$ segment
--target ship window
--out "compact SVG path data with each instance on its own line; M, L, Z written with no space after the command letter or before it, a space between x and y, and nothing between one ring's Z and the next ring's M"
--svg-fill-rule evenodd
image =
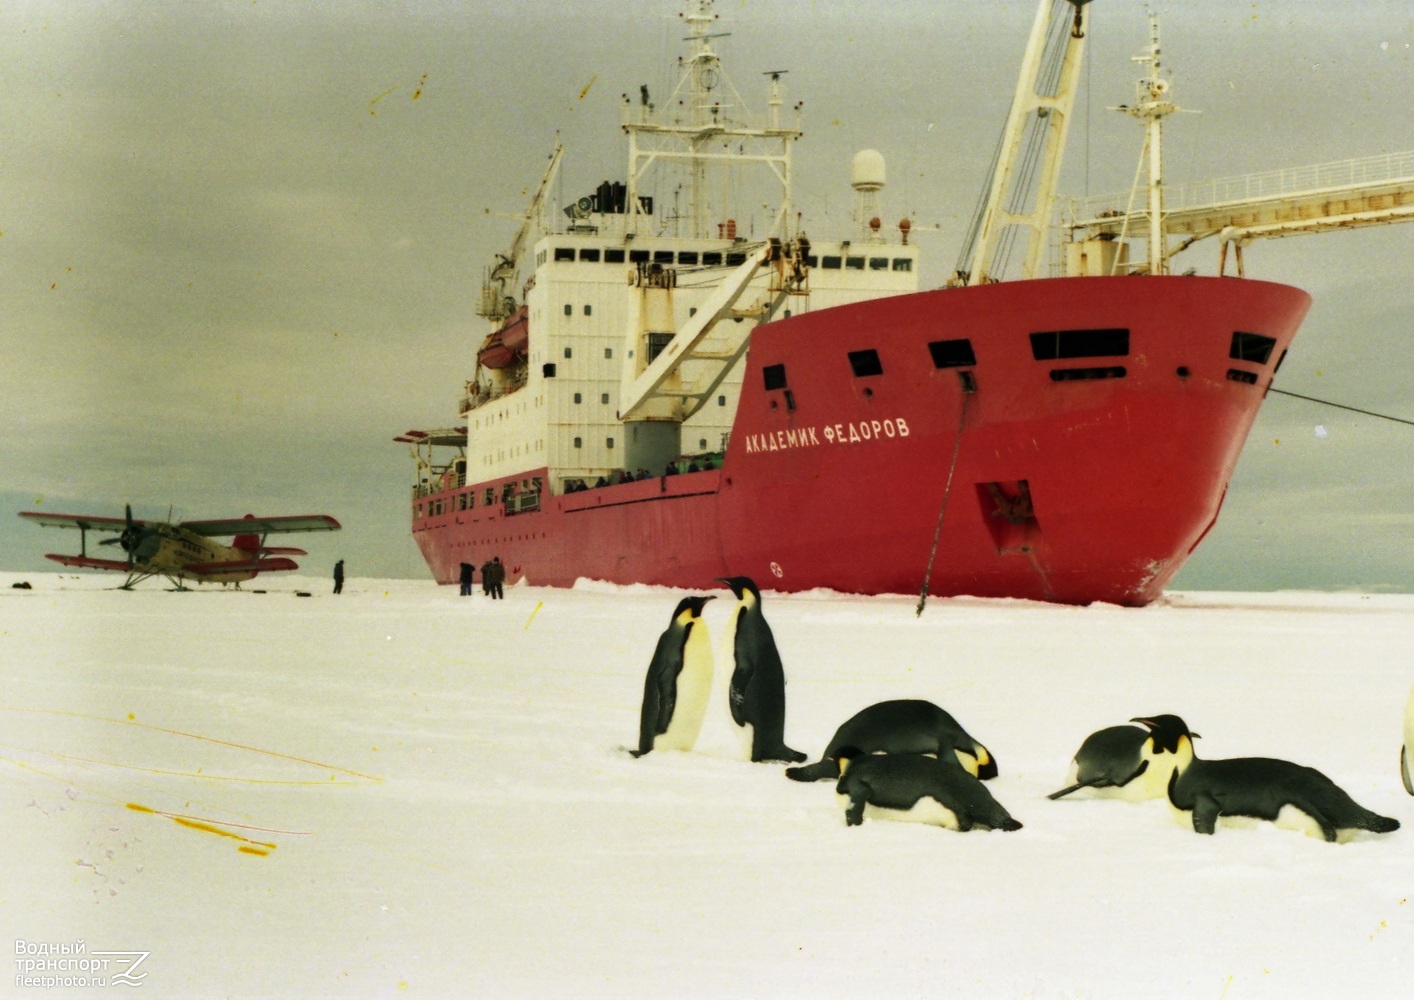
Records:
M1235 369L1229 369L1227 373L1227 379L1248 384L1255 384L1258 378L1256 373Z
M653 252L652 258L654 263L666 263L670 264L674 262L675 255L673 251L669 250L660 250Z
M611 450L614 446L614 438L609 436L606 440L606 447Z
M726 255L726 264L729 266L738 266L746 262L746 254L739 252L731 252Z
M596 248L581 248L579 251L579 260L590 262L598 262L601 257L601 251Z
M689 317L695 316L697 312L697 307L689 307Z
M912 258L894 258L892 262L892 270L896 272L911 272L913 268L913 262Z
M556 261L573 261L575 258L575 252L573 248L555 247L553 259Z
M1129 330L1123 328L1085 329L1040 332L1029 334L1034 358L1039 361L1105 356L1124 356L1129 354Z
M806 254L804 260L806 267L819 267L818 263L819 259L818 256L811 254Z
M887 270L889 266L889 262L888 258L878 257L871 257L869 260L869 270Z
M572 348L568 346L564 348L564 358L568 359L572 358Z
M585 304L583 307L583 315L588 316L592 315L592 306L589 304Z
M565 316L572 316L573 312L573 308L571 304L566 303L563 308Z
M544 378L552 378L556 377L556 367L555 363L545 363L542 368L542 374Z
M626 258L626 253L624 249L618 248L612 248L604 250L604 262L609 263L623 263Z
M582 394L577 392L573 396L573 401L576 405L582 403Z
M717 401L719 406L725 407L726 403L726 397L723 395L719 395Z
M650 332L647 336L647 362L651 365L672 340L675 334L665 332L655 333Z
M573 440L573 447L577 449L582 448L582 437L575 437Z
M845 261L846 269L859 270L863 270L865 265L865 258L861 256L848 256Z
M723 260L723 254L718 251L707 251L702 253L701 262L704 265L710 265L717 266L722 264Z
M605 348L604 355L605 359L612 359L613 355L613 348Z
M928 345L936 369L970 366L977 364L970 340L966 338L931 342Z
M768 391L778 390L787 387L786 371L784 363L763 367L764 388Z
M645 250L634 249L629 251L629 261L637 263L645 263L649 261L650 257L649 251Z
M881 375L883 371L877 351L873 349L868 349L859 351L849 352L848 357L855 377L861 377Z
M1235 331L1232 336L1230 351L1230 359L1263 364L1267 364L1276 342L1273 338L1251 332Z
M484 505L489 506L494 503L494 487L489 487L485 489L484 498Z
M601 404L608 404L610 400L609 394L604 392L601 396Z
M1125 377L1127 373L1123 366L1113 366L1109 367L1075 368L1053 370L1048 374L1053 381L1065 381L1094 380Z
M678 263L685 265L694 265L698 264L699 258L698 252L694 251L682 251L678 257Z
M838 256L827 255L822 258L822 267L825 269L840 269L842 262L842 258Z

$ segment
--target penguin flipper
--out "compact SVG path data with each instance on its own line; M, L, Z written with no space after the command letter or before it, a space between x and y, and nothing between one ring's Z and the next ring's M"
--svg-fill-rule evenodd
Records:
M1057 800L1083 788L1089 787L1093 787L1095 782L1078 782L1050 794L1046 797L1051 800Z
M1196 799L1192 813L1192 821L1195 832L1202 834L1213 835L1216 831L1217 821L1221 811L1218 802L1210 796L1200 796Z
M788 767L785 771L786 776L792 780L804 782L810 782L828 779L834 779L839 777L838 763L827 757L815 763L802 767Z
M1408 745L1401 747L1401 775L1404 786L1409 795L1414 795L1414 777L1411 777L1410 765L1408 758Z

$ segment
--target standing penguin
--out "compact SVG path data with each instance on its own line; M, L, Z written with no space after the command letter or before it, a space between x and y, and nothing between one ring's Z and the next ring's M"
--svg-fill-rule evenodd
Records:
M804 767L786 768L786 776L797 781L815 781L839 776L838 758L843 748L852 747L865 754L892 753L931 754L953 758L972 775L985 780L996 776L998 772L995 761L985 747L968 735L950 714L933 703L918 699L901 699L877 703L860 711L839 727L830 741L820 761Z
M1021 824L1010 816L979 780L950 759L917 754L862 754L855 748L842 748L838 761L841 774L835 790L846 811L847 825L860 825L867 814L869 818L928 823L963 832L974 829L1021 830Z
M1177 762L1176 745L1168 745L1160 734L1130 725L1103 728L1086 738L1073 759L1067 779L1067 786L1049 795L1053 801L1081 789L1091 789L1096 796L1135 802L1166 796L1169 779ZM1189 733L1189 738L1198 738L1199 734Z
M782 662L771 630L762 613L760 592L752 580L746 577L719 578L729 586L739 603L733 614L726 644L732 651L734 667L730 682L729 697L731 715L749 749L749 759L754 762L767 761L802 762L807 756L786 746L783 741L785 710L785 678Z
M667 628L659 638L645 681L638 749L631 752L636 758L657 749L692 750L703 722L712 684L713 659L709 635L701 618L702 609L713 596L691 596L680 601Z
M1406 705L1404 725L1404 743L1401 749L1401 775L1405 789L1410 795L1414 795L1414 776L1411 776L1411 770L1414 766L1410 761L1410 757L1414 752L1414 690L1412 690Z
M1322 772L1284 760L1258 757L1215 760L1196 759L1188 730L1182 719L1170 714L1132 720L1150 728L1157 743L1173 747L1177 762L1168 786L1168 798L1180 821L1190 817L1194 831L1212 835L1224 816L1232 820L1222 825L1242 826L1260 820L1322 838L1329 842L1349 840L1359 829L1384 834L1399 829L1399 821L1378 815L1359 805Z

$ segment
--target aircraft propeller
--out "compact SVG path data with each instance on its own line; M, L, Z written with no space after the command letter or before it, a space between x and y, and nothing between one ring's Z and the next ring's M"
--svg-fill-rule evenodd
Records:
M128 568L133 569L135 553L145 534L145 529L135 524L133 518L131 504L126 504L125 509L125 526L119 537L107 539L100 543L106 545L119 544L127 554Z

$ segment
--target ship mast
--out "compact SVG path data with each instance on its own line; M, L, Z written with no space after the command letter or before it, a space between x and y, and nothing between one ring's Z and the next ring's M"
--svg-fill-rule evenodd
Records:
M1162 120L1179 109L1168 97L1168 81L1162 77L1158 19L1150 14L1150 42L1146 54L1131 57L1133 62L1149 65L1149 74L1138 82L1137 102L1132 106L1120 106L1114 110L1124 111L1145 124L1146 136L1144 155L1147 165L1147 211L1148 225L1147 272L1154 275L1168 273L1168 257L1164 224L1164 207L1162 177Z
M1086 0L1041 0L1031 32L985 203L950 284L976 285L1000 280L1012 234L1005 232L1012 227L1028 230L1024 277L1036 277L1041 265L1066 136L1074 104L1085 39L1084 19Z
M714 0L693 0L683 18L688 30L689 55L679 60L683 71L674 92L661 110L651 101L646 87L641 88L639 108L633 109L626 94L622 126L629 139L629 164L627 186L627 235L636 235L652 225L640 188L648 169L659 163L677 164L687 172L687 206L684 214L691 231L681 234L694 238L719 238L726 230L713 228L711 193L721 190L724 201L737 167L753 164L765 166L780 186L779 206L767 235L785 236L791 224L791 144L803 134L798 127L783 127L780 122L783 71L770 71L769 118L752 124L741 97L725 75L712 41L728 35L709 31L718 16L712 12ZM715 220L718 227L728 222L725 217Z

